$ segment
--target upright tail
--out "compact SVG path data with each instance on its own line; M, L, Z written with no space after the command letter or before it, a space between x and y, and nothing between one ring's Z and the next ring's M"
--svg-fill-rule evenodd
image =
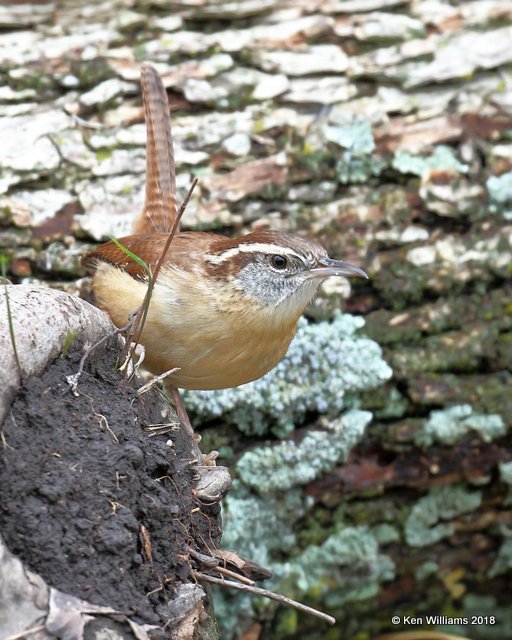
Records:
M175 164L168 98L161 79L155 68L148 64L143 64L141 70L141 84L147 135L146 158L146 188L144 209L134 222L132 231L136 234L145 234L157 232L169 232L177 215L176 198Z

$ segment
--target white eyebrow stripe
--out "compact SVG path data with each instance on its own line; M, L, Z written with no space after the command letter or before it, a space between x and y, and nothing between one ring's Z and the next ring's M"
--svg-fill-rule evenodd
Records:
M303 257L291 249L273 244L261 243L243 243L235 247L226 250L218 255L212 254L208 254L205 259L212 264L220 264L241 253L256 252L267 254L276 254L293 256L303 261Z

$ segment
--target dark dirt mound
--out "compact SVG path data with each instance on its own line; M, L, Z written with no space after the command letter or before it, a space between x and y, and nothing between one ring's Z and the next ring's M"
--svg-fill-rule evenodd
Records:
M176 585L189 577L187 545L206 553L206 545L215 545L220 535L217 505L205 507L193 499L194 463L189 443L180 429L170 427L167 433L150 437L147 426L169 422L168 416L162 415L162 402L154 391L139 398L113 369L117 350L110 347L89 359L78 386L78 398L71 393L64 377L78 370L79 354L59 359L39 378L28 379L14 402L3 428L4 445L0 457L0 530L9 548L52 586L96 604L111 606L147 623L165 623L158 610L172 594Z

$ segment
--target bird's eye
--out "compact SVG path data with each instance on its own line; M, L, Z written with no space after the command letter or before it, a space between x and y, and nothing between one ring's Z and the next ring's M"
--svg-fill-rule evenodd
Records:
M277 269L282 270L286 268L288 264L288 262L287 258L281 255L276 254L271 256L270 261L272 266Z

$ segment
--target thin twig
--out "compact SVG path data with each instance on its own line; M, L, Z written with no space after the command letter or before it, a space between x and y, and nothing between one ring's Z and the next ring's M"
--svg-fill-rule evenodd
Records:
M178 429L180 424L179 422L167 422L169 423L147 424L145 426L148 432L149 437L152 437L164 434Z
M135 318L134 324L127 336L127 342L128 348L123 356L127 355L129 347L132 341L132 337L138 332L138 337L131 352L132 354L138 345L138 339L142 333L153 289L156 283L157 278L166 256L172 241L177 231L181 219L199 179L195 178L194 179L184 200L180 207L167 238L166 243L160 255L153 272L151 275L149 284L142 304Z
M198 571L192 571L192 575L198 580L208 582L229 588L237 589L249 593L262 596L276 601L322 619L330 624L335 624L336 620L331 616L280 594L258 587L247 585L237 582L214 577Z
M159 382L169 376L175 373L181 369L179 367L175 367L159 375L154 377L147 383L140 387L137 391L137 393L139 396L147 392Z
M194 178L187 194L181 205L168 237L166 243L153 272L153 279L155 282L165 258L170 245L177 231L178 226L194 190L198 182L198 178Z
M21 377L23 372L21 365L17 349L15 336L13 319L11 310L9 293L7 283L6 281L4 284L4 289L6 304L7 319L8 323L10 337L15 359L16 364L18 368ZM6 263L4 259L1 259L2 276L7 280L6 275Z
M188 551L191 556L200 563L223 575L233 578L247 585L254 585L256 582L247 577L220 565L220 559L200 553L189 547Z
M251 586L256 584L254 581L244 576L226 568L219 565L212 570L221 574L235 579L243 584Z
M93 409L93 414L98 420L101 428L103 425L108 432L109 433L116 444L119 444L119 440L117 436L112 430L109 425L107 418L102 414L94 412L94 410Z
M140 368L145 358L145 350L144 346L139 344L137 348L139 353L139 360L135 363L133 362L133 358L130 353L130 357L126 357L124 361L117 369L125 374L125 378L131 380L135 374ZM125 348L123 345L123 350ZM136 350L133 352L136 353Z
M116 444L119 444L119 440L116 434L112 430L109 425L107 418L102 414L98 412L94 409L94 402L92 397L85 393L82 393L83 397L87 398L90 403L90 409L92 414L98 421L100 428L104 427L111 436L113 440Z
M46 630L46 625L39 625L39 626L31 628L19 633L10 636L5 640L20 640L27 637L32 634L38 633Z
M84 349L84 353L80 361L78 369L76 373L68 376L66 376L66 380L71 387L71 389L74 395L78 395L77 391L76 391L79 379L82 375L85 363L91 352L111 338L128 330L132 321L130 321L125 327L117 328L105 335L90 347Z
M64 108L65 113L71 117L75 122L78 125L85 128L96 130L101 130L107 128L112 128L100 123L96 123L90 122L82 118L76 114L68 112Z

